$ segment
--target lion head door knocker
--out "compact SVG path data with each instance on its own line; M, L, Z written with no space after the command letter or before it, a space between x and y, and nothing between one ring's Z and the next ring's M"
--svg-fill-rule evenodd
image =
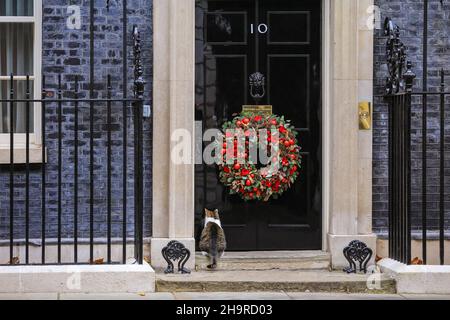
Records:
M258 105L258 101L264 97L266 92L265 89L265 77L262 73L258 72L254 72L256 73L251 74L249 78L250 91L250 95L255 101Z
M360 272L367 273L367 266L374 252L364 243L360 241L356 240L350 243L345 249L344 247L343 253L348 262L349 262L350 266L344 269L344 272L351 273L357 273L357 267L356 263L360 264L359 265Z
M186 263L189 259L191 254L189 250L181 243L177 241L170 241L167 246L162 249L162 254L168 265L167 269L165 270L165 274L174 273L174 265L172 261L178 261L178 271L183 274L188 274L192 272L184 267Z

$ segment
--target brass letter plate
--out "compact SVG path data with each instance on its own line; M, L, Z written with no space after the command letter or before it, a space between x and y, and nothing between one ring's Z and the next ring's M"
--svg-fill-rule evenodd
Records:
M263 114L267 116L271 116L273 113L273 109L272 105L243 105L242 110L243 113L254 113Z

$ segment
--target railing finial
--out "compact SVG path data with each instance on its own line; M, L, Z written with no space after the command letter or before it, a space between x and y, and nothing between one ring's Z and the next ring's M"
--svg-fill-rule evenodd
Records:
M412 62L406 62L407 56L406 49L400 38L400 28L388 17L385 21L385 34L388 38L386 48L386 56L389 75L386 81L386 94L396 94L404 91L411 92L414 78L416 77L412 70ZM407 71L405 73L405 63Z
M408 60L407 63L407 70L403 76L406 86L406 91L409 93L413 92L412 91L413 84L415 77L416 79L416 75L412 70L412 62Z
M137 26L135 25L133 28L134 52L134 92L135 98L139 99L143 99L144 95L144 90L145 82L143 78L143 69L141 53L142 53L141 40L141 36Z

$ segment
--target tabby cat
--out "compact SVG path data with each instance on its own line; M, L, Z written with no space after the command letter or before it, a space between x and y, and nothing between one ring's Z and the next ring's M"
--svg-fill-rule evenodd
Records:
M216 269L218 260L223 254L226 249L226 241L224 231L221 225L219 213L217 209L213 211L205 209L204 227L200 237L199 248L208 254L210 258L211 264L206 267L209 269Z

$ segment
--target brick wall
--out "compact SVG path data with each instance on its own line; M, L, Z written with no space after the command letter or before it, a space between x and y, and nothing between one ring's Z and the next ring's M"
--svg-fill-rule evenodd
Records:
M43 0L43 49L42 69L47 81L46 90L55 91L58 75L62 74L63 92L64 97L73 98L74 74L80 75L80 97L89 97L89 66L90 62L89 31L89 1L81 0L74 1ZM122 98L122 0L110 1L110 11L106 11L106 1L97 0L95 4L95 97L105 97L107 73L112 75L113 97ZM146 99L151 100L152 77L152 0L128 0L128 25L127 29L128 43L128 96L132 97L133 81L133 69L131 32L134 24L138 25L142 34L143 46L143 57L146 85ZM106 105L96 105L94 117L95 161L95 216L94 223L95 237L106 237ZM63 237L73 237L73 183L74 107L66 103L63 108L63 120L62 213L62 225ZM55 105L48 105L46 115L46 135L48 152L47 177L47 218L46 229L48 238L56 237L57 227L57 185L58 169L57 110ZM79 114L80 131L79 160L79 237L89 237L89 104L81 104ZM113 206L113 236L120 236L122 231L122 142L122 104L112 104L113 172L112 178ZM144 132L145 236L151 236L151 147L152 143L151 120L147 119L144 122ZM31 174L31 200L30 205L31 219L30 230L32 238L40 238L41 212L41 186L40 165L33 167ZM25 237L24 183L25 173L23 168L18 168L15 175L15 194L14 237L18 239ZM9 238L9 166L0 167L0 240ZM127 229L130 237L133 233L134 226L133 213L133 136L132 113L128 115L128 206ZM69 4L81 6L82 24L81 30L69 30L66 25L67 8Z
M417 76L414 87L415 91L421 91L423 72L422 64L423 58L423 0L375 0L376 4L380 6L383 20L387 16L391 17L396 24L400 26L402 39L408 50L408 59L413 62L413 69ZM374 108L374 155L373 214L374 230L381 235L386 235L388 224L388 187L387 130L388 122L386 105L381 97L375 97ZM439 1L430 0L429 8L428 73L428 86L430 91L437 91L439 87L439 71L442 67L449 73L450 49L450 19L450 4L445 1L443 8ZM429 150L427 175L428 179L427 187L430 194L427 206L429 210L428 217L428 222L430 230L436 230L438 226L439 190L439 156L438 152L440 140L439 119L439 107L436 101L429 100L428 135ZM420 230L421 223L422 155L421 151L422 135L421 127L422 119L422 108L420 99L415 102L412 109L412 204L413 230ZM375 30L375 72L374 92L379 95L383 93L387 71L385 60L385 49L386 39L383 34L383 30ZM450 85L450 81L447 81L447 91ZM446 202L446 207L449 208L450 203ZM447 214L447 221L450 217L450 214ZM446 178L447 186L450 181Z

